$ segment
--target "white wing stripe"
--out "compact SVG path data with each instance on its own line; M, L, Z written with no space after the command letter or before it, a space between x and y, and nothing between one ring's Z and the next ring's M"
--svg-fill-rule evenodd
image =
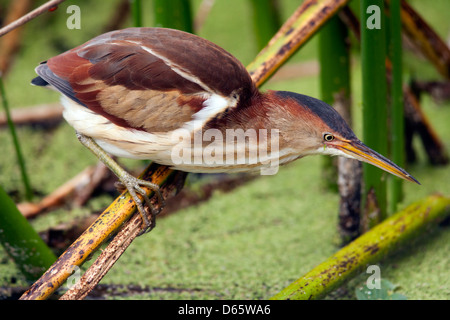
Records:
M174 63L170 60L163 56L159 55L156 53L151 49L143 45L139 42L138 41L126 40L127 42L132 43L138 45L144 50L148 52L156 57L160 59L176 73L186 79L192 82L197 84L203 89L208 92L213 93L214 91L196 77L189 73L178 65Z

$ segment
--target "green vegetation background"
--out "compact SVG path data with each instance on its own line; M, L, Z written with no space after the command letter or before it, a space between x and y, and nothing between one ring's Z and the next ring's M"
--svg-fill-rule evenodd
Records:
M321 162L319 157L308 157L282 168L276 176L263 176L227 194L217 192L208 202L160 219L155 230L137 239L100 283L122 285L137 284L151 289L136 295L125 295L120 297L139 299L263 299L271 296L324 260L338 250L337 217L338 195L325 189L321 179ZM39 17L26 25L23 45L5 82L9 102L12 107L24 107L58 101L57 93L30 86L29 82L35 76L34 68L39 62L82 43L99 34L111 16L116 0L100 1L66 1L55 13ZM440 226L391 257L379 263L382 277L401 287L397 290L411 299L450 299L450 233L447 226ZM56 129L48 132L19 127L18 132L33 187L39 194L46 195L89 165L97 163L95 157L78 142L71 127L64 123ZM203 27L198 34L227 49L246 65L253 59L257 52L252 22L250 1L238 0L217 0ZM450 196L450 167L430 167L420 142L416 139L415 146L419 153L417 162L407 168L423 185L405 183L405 199L400 208L435 191ZM18 200L23 196L16 191L22 188L11 139L5 128L0 133L0 184ZM450 28L448 17L450 3L445 0L419 1L409 1L444 39L448 39ZM39 231L62 222L100 210L112 200L107 195L90 202L82 209L61 209L32 221L35 228ZM450 103L436 105L427 95L422 100L424 109L445 145L450 151ZM268 83L262 89L291 90L320 98L318 75ZM405 81L412 75L421 80L440 79L430 64L405 52ZM0 287L27 285L3 250L0 249ZM355 131L360 132L361 102L361 71L356 48L352 72ZM330 295L329 299L355 299L354 288L365 282L367 276L363 273L348 284ZM66 7L77 3L81 9L81 30L67 30L66 25ZM313 38L289 63L306 62L317 59L317 41ZM281 0L282 16L285 20L298 6L299 0ZM152 26L152 14L151 1L144 1L144 26ZM122 160L129 168L138 165L135 161ZM192 2L194 14L201 0Z

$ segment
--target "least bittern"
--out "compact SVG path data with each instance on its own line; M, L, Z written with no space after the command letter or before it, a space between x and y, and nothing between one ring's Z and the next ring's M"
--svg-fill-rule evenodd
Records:
M116 174L133 198L147 227L149 222L138 194L143 195L146 202L150 202L141 186L149 187L158 192L158 186L130 175L108 155L138 159L147 159L187 172L229 172L261 170L277 164L284 164L307 155L320 154L344 156L369 163L401 178L418 183L410 174L386 158L372 150L361 142L339 114L332 107L317 99L296 93L280 91L259 92L243 65L229 53L211 42L194 35L176 30L157 28L130 28L100 35L84 44L41 63L35 70L39 76L31 82L36 85L51 87L61 93L64 107L64 117L75 130L80 141L94 153ZM269 140L267 133L272 134Z

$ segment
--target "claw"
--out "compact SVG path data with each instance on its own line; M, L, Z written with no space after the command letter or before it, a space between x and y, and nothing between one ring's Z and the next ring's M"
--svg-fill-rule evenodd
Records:
M114 181L114 186L117 190L120 193L124 192L126 189L127 191L127 189L124 184L120 181L116 181L115 183Z
M165 205L165 201L161 193L158 185L148 181L138 179L130 175L118 183L118 184L123 186L127 189L134 201L141 216L143 220L143 229L139 235L141 235L148 232L154 228L156 215L158 215L161 211ZM147 187L153 190L158 197L159 202L160 206L159 210L156 209L147 195L145 191L141 186ZM144 207L143 202L137 195L137 194L141 195L145 203L150 211L150 220L148 219L148 215Z

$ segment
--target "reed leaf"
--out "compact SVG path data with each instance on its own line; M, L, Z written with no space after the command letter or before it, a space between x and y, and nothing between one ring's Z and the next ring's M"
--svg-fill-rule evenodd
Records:
M28 281L35 281L57 258L40 237L22 214L18 210L11 198L7 194L1 186L0 188L0 205L1 209L0 220L0 242L8 254L14 261L17 266Z

